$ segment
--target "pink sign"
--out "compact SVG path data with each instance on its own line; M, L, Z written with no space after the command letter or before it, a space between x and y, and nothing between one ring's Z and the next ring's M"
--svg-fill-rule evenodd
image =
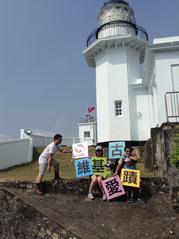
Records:
M125 194L125 192L120 179L119 176L115 176L113 177L112 177L108 179L102 181L103 188L105 192L106 196L108 200L108 201L115 198L119 197Z

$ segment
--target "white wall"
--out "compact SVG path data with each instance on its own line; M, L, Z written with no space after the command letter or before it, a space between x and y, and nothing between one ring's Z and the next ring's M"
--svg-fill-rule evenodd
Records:
M32 161L33 150L32 141L29 139L23 139L19 140L13 140L4 142L0 142L0 170L8 168L16 165L20 165L26 163L28 163Z
M80 123L78 124L79 128L79 136L80 142L87 142L89 146L92 145L96 145L97 141L97 135L96 122L90 122L92 123L88 122L90 123ZM84 138L84 132L90 132L90 137L88 138Z
M136 90L136 101L137 107L136 111L137 125L138 132L137 137L135 140L140 141L144 141L149 139L150 137L150 132L151 118L149 97L148 96L147 89L140 89Z
M150 135L150 118L148 93L145 86L137 82L142 82L141 77L140 52L124 46L122 47L112 47L103 51L103 53L98 53L96 60L96 82L97 112L98 142L121 140L143 141L148 139ZM123 105L123 114L120 116L115 116L114 104L115 100L121 100Z
M159 125L163 124L162 123L167 121L166 115L165 104L165 99L164 97L166 92L175 91L179 91L179 76L174 79L172 79L173 66L175 65L179 65L179 51L172 51L168 52L164 51L166 52L156 52L155 55L155 63L156 77L158 96L158 105L159 105L158 109L158 113ZM172 81L175 80L175 82ZM174 86L175 83L175 88Z
M52 141L53 143L53 136L37 135L33 134L33 132L24 130L25 129L21 129L20 132L20 138L23 139L32 139L33 147L44 147L51 143ZM78 143L79 141L79 139L78 138L68 137L70 138L66 137L63 137L62 145L65 145L70 146L74 143ZM28 135L28 132L32 132L30 133Z
M41 136L36 135L32 135L31 138L32 138L33 146L35 147L44 146L44 147L49 144L53 141L53 137Z
M150 136L150 119L151 115L149 111L149 104L148 93L146 87L142 83L138 85L137 82L143 82L142 77L143 77L142 66L141 64L140 66L140 55L139 51L136 51L132 49L128 49L128 56L127 60L128 66L129 91L130 117L131 140L134 141L143 141L147 140Z
M97 112L98 142L101 142L117 140L131 140L130 127L130 122L129 101L128 84L128 80L127 63L126 65L127 58L126 49L122 47L120 48L110 48L103 51L103 54L99 54L96 58L96 92ZM117 100L122 100L123 106L123 115L119 116L115 116L114 103Z

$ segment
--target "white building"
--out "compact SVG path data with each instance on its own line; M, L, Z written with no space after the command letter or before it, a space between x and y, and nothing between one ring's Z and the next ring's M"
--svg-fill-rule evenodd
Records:
M148 87L148 92L150 99L151 103L151 107L153 110L152 126L156 126L156 125L160 126L164 122L168 121L175 122L179 122L179 117L174 117L179 115L179 55L179 35L178 37L174 37L154 39L152 45L151 43L149 48L146 52L145 77ZM168 92L177 92L175 93L171 93L165 94Z
M138 26L135 20L134 11L126 1L122 0L109 0L101 9L98 17L99 23L98 29L92 32L88 38L87 43L87 48L84 53L88 65L96 69L96 86L97 118L97 128L98 142L116 141L137 141L135 142L146 141L150 136L150 128L158 126L167 121L166 108L166 101L168 106L168 114L175 117L171 120L177 122L179 114L178 96L176 93L168 94L165 102L165 96L166 92L174 92L179 91L179 80L176 79L179 77L179 37L170 38L156 39L152 43L148 41L148 34L143 28Z
M85 119L80 120L79 124L78 122L79 132L79 136L80 142L87 142L89 146L92 145L96 145L97 143L97 134L96 119L95 121L94 117L90 117L88 114Z

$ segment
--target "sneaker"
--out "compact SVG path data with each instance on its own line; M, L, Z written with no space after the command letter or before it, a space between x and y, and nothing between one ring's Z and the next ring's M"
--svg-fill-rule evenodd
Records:
M34 191L34 192L40 196L44 195L43 194L43 192L39 190L38 186L36 185L35 184Z
M102 200L105 201L107 200L107 198L105 194L103 194Z
M129 203L133 203L135 201L132 199L127 199L126 202Z
M92 199L93 201L94 197L92 193L88 193L88 197L91 201Z
M146 203L143 198L138 197L135 202L138 203L142 203L140 204L145 203Z

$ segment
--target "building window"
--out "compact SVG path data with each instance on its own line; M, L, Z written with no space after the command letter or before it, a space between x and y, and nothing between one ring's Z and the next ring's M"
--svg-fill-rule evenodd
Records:
M84 138L90 138L90 131L85 131L84 134Z
M117 100L116 102L115 100L115 116L121 116L122 114L122 101L121 100Z

